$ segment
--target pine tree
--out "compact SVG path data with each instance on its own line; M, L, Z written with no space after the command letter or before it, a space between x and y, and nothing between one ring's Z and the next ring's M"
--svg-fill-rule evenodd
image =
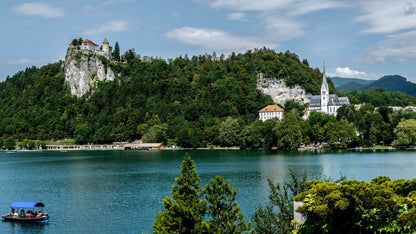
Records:
M208 203L208 217L213 218L206 223L208 223L206 233L241 233L250 229L250 223L246 224L245 220L243 218L243 214L240 210L240 206L238 206L235 200L237 193L237 189L231 188L228 180L224 181L224 178L220 176L217 176L209 182L211 183L206 185L204 190L204 194Z
M120 43L116 42L115 43L113 54L113 59L116 61L120 61L120 49L119 44Z
M154 233L199 233L203 222L203 217L206 212L206 202L200 199L201 194L200 179L195 169L195 166L193 161L187 153L183 160L180 177L175 178L176 184L173 185L172 194L163 200L163 206L167 209L158 213L156 218L152 226L154 227L155 231Z

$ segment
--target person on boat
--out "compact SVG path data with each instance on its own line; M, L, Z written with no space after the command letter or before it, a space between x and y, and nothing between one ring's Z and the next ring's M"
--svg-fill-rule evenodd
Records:
M25 218L25 212L23 208L20 213L20 218Z
M15 212L14 208L11 208L11 209L8 215L11 216L13 216Z
M40 211L39 212L36 217L42 217L43 213L44 212Z

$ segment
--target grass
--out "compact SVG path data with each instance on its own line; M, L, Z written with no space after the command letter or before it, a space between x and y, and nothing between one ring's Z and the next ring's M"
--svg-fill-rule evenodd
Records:
M75 145L75 140L73 139L63 139L59 140L49 140L45 141L45 144L48 145Z

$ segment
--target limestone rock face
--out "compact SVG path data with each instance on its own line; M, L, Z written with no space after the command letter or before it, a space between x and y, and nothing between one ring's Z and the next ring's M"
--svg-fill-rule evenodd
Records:
M291 100L295 101L301 104L309 103L309 100L312 95L308 93L301 87L297 85L293 87L286 86L286 84L283 79L269 78L263 78L262 74L259 74L257 80L257 87L260 91L266 95L270 96L274 102L284 107L285 102Z
M110 81L114 80L115 76L113 71L108 67L106 67L97 55L93 53L86 54L78 49L74 46L70 46L68 49L65 60L65 80L69 85L71 92L71 94L80 97L87 93L94 84L99 81Z

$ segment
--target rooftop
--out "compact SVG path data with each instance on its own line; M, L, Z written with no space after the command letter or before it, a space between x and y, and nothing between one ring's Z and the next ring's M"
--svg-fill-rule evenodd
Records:
M284 110L284 109L275 104L276 105L269 105L260 110L259 112L283 112Z

